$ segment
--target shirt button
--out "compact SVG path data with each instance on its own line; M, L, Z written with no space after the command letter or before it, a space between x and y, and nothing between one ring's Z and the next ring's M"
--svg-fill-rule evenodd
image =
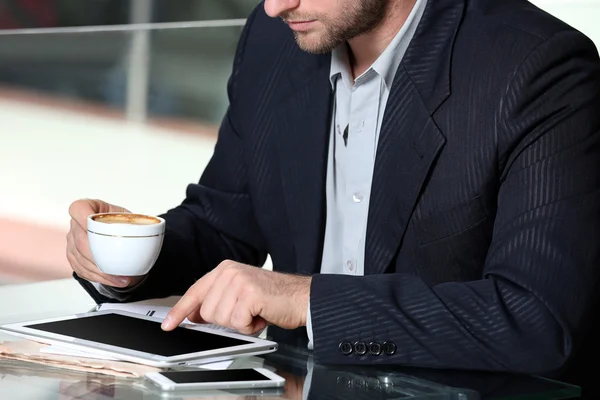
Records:
M361 203L364 197L362 193L361 192L358 192L354 193L352 198L355 203Z
M353 271L354 269L354 263L350 260L349 259L346 263L346 265L348 269L348 270Z

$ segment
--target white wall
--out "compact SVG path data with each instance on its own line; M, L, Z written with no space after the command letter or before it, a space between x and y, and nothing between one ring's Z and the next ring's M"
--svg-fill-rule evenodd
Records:
M548 12L554 15L585 34L595 42L598 48L600 48L600 0L529 0L534 4Z
M180 203L184 196L187 184L198 180L212 153L215 139L211 137L128 123L124 121L7 100L0 99L0 120L2 124L0 135L0 216L40 223L64 229L68 228L68 206L74 200L82 197L101 198L140 213L159 214Z

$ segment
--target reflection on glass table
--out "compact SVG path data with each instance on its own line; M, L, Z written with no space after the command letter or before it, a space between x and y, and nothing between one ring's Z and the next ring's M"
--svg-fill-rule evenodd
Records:
M286 379L284 390L176 392L170 393L162 392L142 379L126 379L93 373L78 373L52 367L20 362L0 361L0 400L75 399L105 400L112 399L233 399L348 400L357 399L468 400L477 399L508 400L519 399L552 400L576 398L582 393L579 387L540 378L515 375L416 369L387 366L345 366L321 365L314 362L311 352L304 346L291 346L280 342L279 351L260 357L250 357L237 359L223 368L233 369L246 368L267 368ZM0 324L60 316L89 311L95 305L84 290L73 279L0 287ZM0 333L0 342L20 339ZM194 369L190 366L178 369Z
M163 392L145 381L119 378L96 374L70 372L56 368L10 361L0 362L0 398L21 399L55 398L66 400L85 398L95 400L118 399L286 399L294 400L313 399L397 399L460 400L483 399L564 399L575 398L581 393L578 387L539 378L521 376L396 368L324 366L314 363L310 353L300 348L282 346L280 351L267 355L262 359L263 367L272 370L286 379L286 386L282 389L184 391ZM230 368L256 367L257 357L251 357L246 367L243 359L236 361ZM183 370L192 368L182 366Z

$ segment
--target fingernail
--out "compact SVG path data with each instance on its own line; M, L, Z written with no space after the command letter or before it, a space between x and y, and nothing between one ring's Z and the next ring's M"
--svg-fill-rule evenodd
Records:
M172 317L168 316L167 316L161 325L161 328L164 330L169 330L171 327L173 323L173 321Z
M116 278L116 283L120 286L128 286L131 279L123 277L118 277L120 278Z

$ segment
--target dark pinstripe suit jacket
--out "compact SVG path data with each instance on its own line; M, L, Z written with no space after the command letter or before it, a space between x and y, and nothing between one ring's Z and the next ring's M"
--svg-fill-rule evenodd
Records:
M258 265L270 254L277 271L315 275L310 293L316 357L323 363L386 363L430 367L544 373L564 370L581 350L590 327L600 272L600 64L594 44L580 33L523 0L430 0L417 32L397 72L380 133L368 221L364 277L319 275L325 220L325 173L332 95L329 80L330 55L310 55L299 50L287 25L267 17L260 5L250 17L239 44L228 89L230 106L222 124L215 152L199 183L188 186L185 202L165 215L168 225L163 252L145 284L129 299L133 300L184 292L194 281L225 258ZM399 348L394 356L343 356L337 347L342 340L393 341ZM98 301L107 301L86 285Z

